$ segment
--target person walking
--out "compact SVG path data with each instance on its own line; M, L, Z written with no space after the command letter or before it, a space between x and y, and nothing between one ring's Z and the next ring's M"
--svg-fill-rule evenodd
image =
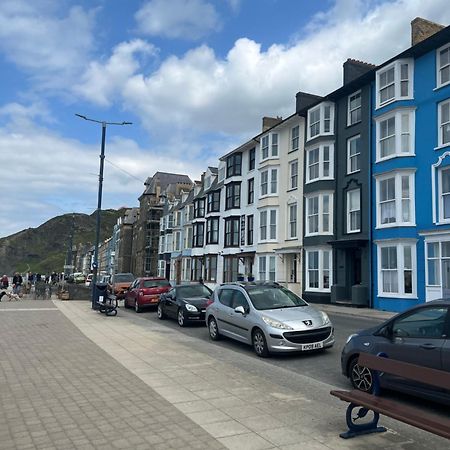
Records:
M22 276L17 272L14 275L12 283L13 285L13 294L17 294L18 295L20 294L21 286L23 282Z
M1 282L2 289L7 289L9 286L9 280L6 274L4 274L1 279L0 284Z

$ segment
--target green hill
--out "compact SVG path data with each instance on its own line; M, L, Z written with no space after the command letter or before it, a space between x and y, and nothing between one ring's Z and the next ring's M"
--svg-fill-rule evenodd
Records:
M53 271L62 272L70 240L70 235L73 230L73 245L80 244L94 245L95 241L96 219L96 211L92 215L80 214L67 214L53 218L36 228L30 228L0 239L0 273L11 275L15 271L24 272L29 271L41 273L49 273ZM100 242L111 236L118 217L125 211L121 210L102 210L101 220Z

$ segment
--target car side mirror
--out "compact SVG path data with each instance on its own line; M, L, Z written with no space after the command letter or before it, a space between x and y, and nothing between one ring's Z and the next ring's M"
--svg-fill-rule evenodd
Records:
M237 313L241 313L240 314L244 315L246 314L245 310L243 306L238 306L233 310Z

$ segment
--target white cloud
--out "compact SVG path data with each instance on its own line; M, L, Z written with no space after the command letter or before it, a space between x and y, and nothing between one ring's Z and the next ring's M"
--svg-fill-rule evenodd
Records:
M103 64L95 61L91 62L87 70L82 78L82 82L74 86L74 91L90 101L105 106L110 105L116 91L120 91L126 83L129 78L133 76L140 66L139 56L155 55L156 51L154 46L140 39L137 39L132 41L119 44L113 49L111 57Z
M197 39L213 31L221 28L219 17L213 5L204 0L152 0L142 6L140 10L135 14L138 30L142 33L148 35L170 38Z
M309 27L307 34L300 34L287 45L273 45L264 51L258 43L246 38L238 39L223 60L217 57L212 49L205 45L190 50L182 57L172 56L163 61L158 70L149 74L137 74L128 80L124 92L124 103L131 110L139 113L142 121L149 130L178 127L202 132L243 133L253 129L255 135L259 130L260 118L264 115L286 115L294 112L296 92L300 90L318 94L326 94L338 88L342 82L342 64L348 57L378 64L410 46L410 21L417 16L444 23L450 22L450 11L447 0L424 2L420 0L400 0L374 4L366 1L338 0L329 12L317 15Z
M10 122L0 129L0 149L5 150L2 166L2 214L0 214L0 237L9 235L21 229L38 226L54 216L73 211L90 214L97 208L99 161L99 145L88 146L76 140L64 138L47 129L34 126L31 121L20 121ZM103 189L102 209L138 206L138 196L143 192L145 179L156 171L177 172L190 175L193 179L198 177L200 173L195 161L175 160L168 155L157 154L152 150L140 147L134 140L112 137L107 139ZM0 116L8 118L8 114L36 117L37 105L26 106L11 103L0 110Z
M4 53L7 59L11 61L24 70L41 87L61 88L66 86L68 77L73 75L84 63L93 46L93 33L95 14L95 10L85 11L79 6L73 6L62 16L57 14L57 3L44 0L36 0L32 2L23 0L3 0L0 4L0 51Z

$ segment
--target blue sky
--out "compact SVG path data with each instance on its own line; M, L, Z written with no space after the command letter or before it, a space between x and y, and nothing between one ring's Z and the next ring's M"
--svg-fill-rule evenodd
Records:
M217 165L217 158L260 132L262 116L288 116L295 111L295 93L301 90L321 95L338 88L342 81L342 63L349 57L378 64L410 46L410 21L418 16L447 25L450 21L449 0L314 0L0 0L0 119L1 191L0 238L30 227L36 227L55 216L71 212L91 213L96 210L101 132L101 125L79 119L75 112L97 120L134 122L132 126L111 126L107 129L103 208L137 207L144 180L158 171L177 172L197 180L208 165Z

